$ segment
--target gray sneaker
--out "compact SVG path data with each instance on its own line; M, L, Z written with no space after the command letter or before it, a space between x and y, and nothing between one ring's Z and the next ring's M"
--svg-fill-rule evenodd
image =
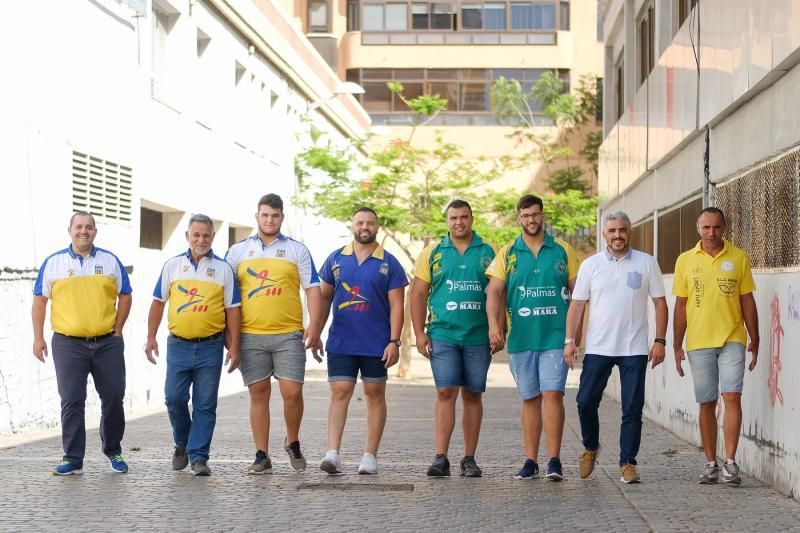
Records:
M738 465L735 461L730 463L726 461L722 467L722 481L727 484L739 485L741 482L741 478Z
M473 477L475 478L482 477L482 471L478 466L473 456L465 456L460 463L460 477Z
M284 445L284 449L289 456L291 467L297 472L301 472L305 470L307 465L306 460L301 451L299 441L295 441L291 443L287 443L288 439L285 438Z
M700 484L717 484L720 469L716 463L712 464L706 463L703 468L703 471L698 482Z
M188 456L184 448L175 447L174 453L172 459L172 469L176 471L180 471L186 468L189 461Z
M194 476L211 476L211 470L208 466L205 460L199 460L191 463L191 470Z
M272 474L272 466L271 461L267 453L258 449L254 463L248 468L248 474Z

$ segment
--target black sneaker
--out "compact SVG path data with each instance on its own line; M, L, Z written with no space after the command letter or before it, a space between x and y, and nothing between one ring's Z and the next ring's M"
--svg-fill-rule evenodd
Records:
M538 477L539 472L539 468L536 462L527 458L523 466L514 477L517 479L526 480L532 479Z
M546 477L554 481L562 481L564 478L562 470L562 466L559 457L552 457L549 461L547 466L547 470Z
M474 477L472 478L482 477L482 471L478 466L473 456L465 456L460 463L460 476L465 477Z
M297 473L305 470L307 465L306 460L301 451L299 441L295 441L291 443L288 443L286 438L284 444L284 449L287 453L290 459L290 463L292 467Z
M208 466L205 460L199 460L191 463L191 470L194 476L211 476L211 470Z
M184 448L175 447L174 453L172 459L172 469L176 471L183 470L187 466L189 461L188 456Z
M261 450L257 450L256 457L254 463L249 467L248 472L250 474L268 474L272 473L272 466L271 461L267 453Z
M434 477L446 477L450 476L450 464L448 458L443 454L437 454L433 462L427 471L427 476Z

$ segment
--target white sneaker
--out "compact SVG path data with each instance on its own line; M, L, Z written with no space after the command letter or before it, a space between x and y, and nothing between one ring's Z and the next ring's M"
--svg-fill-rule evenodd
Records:
M340 457L336 450L328 450L320 465L320 469L332 476L337 476L344 475Z
M368 453L364 453L361 462L359 466L358 473L366 475L377 474L378 467L377 462L375 455Z

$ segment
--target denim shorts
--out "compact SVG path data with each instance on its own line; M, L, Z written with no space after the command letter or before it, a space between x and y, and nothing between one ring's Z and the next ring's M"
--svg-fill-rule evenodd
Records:
M345 381L357 382L357 377L360 371L362 382L369 383L379 383L387 381L388 372L384 362L381 357L327 353L328 382Z
M457 387L462 386L471 391L477 393L485 392L489 366L491 362L490 344L471 346L463 346L437 340L431 339L432 349L430 355L430 362L436 388Z
M688 351L688 357L692 374L696 401L701 404L716 401L721 393L733 392L742 393L746 357L744 344L736 342L727 342L720 348L711 348Z
M529 351L509 353L509 366L516 383L518 395L523 400L533 399L538 396L544 391L558 391L564 394L568 370L563 354L563 348L541 351Z
M303 331L298 331L289 333L275 334L253 334L241 333L240 344L241 357L240 368L245 386L270 378L274 374L277 379L283 379L303 383L305 370L306 352L303 342Z

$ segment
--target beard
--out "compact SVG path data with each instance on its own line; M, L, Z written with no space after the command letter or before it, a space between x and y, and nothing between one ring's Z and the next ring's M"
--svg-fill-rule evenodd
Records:
M357 233L353 233L354 240L360 244L371 244L375 242L378 233L362 234Z
M539 225L533 230L529 230L527 226L522 226L522 231L529 236L538 236L542 231L542 227L543 226Z

